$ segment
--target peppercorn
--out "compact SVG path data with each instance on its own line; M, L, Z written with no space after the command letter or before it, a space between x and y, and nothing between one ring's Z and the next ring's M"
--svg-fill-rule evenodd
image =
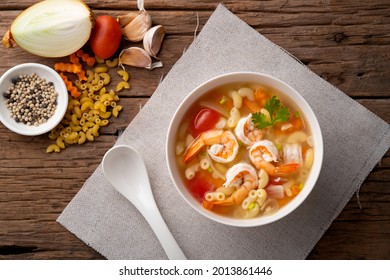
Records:
M54 115L57 103L57 94L55 91L54 84L41 78L35 73L28 75L21 75L12 79L11 81L13 85L9 89L9 90L3 93L3 96L8 99L6 105L10 112L11 117L17 122L22 122L27 125L33 125L37 126L45 122Z

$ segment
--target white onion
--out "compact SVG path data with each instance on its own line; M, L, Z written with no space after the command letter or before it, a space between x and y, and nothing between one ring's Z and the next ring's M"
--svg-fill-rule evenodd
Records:
M282 185L271 185L266 188L265 189L269 198L279 199L283 199L284 197L284 189Z
M3 37L3 44L7 47L13 47L12 40L23 49L33 54L44 57L61 57L69 55L80 49L89 39L93 25L94 19L94 15L87 5L80 0L69 0L63 1L49 0L45 0L31 6L20 14L14 21L11 26L10 31Z

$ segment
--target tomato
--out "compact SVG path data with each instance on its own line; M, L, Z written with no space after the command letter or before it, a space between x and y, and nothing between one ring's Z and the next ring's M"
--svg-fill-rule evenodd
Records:
M114 55L118 49L121 41L122 36L122 32L119 23L112 17L107 15L103 15L97 17L90 39L90 45L95 55L103 59L107 59Z
M193 137L197 137L200 133L208 130L213 128L220 118L220 114L217 112L211 109L201 109L196 115L192 123L191 128L191 133Z
M202 202L204 198L205 193L209 191L212 191L222 186L223 182L221 179L217 179L213 178L211 174L207 171L203 170L199 170L195 175L196 176L192 179L187 181L187 185L189 190L196 200Z

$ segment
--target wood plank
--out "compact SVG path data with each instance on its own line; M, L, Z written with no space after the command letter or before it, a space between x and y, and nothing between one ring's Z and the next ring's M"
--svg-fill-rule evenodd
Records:
M268 27L258 22L258 14L243 14L242 18L253 25L267 38L286 49L299 59L317 74L345 92L352 97L361 97L374 96L383 97L387 96L390 82L387 78L390 74L390 56L390 37L388 31L390 24L385 20L383 15L376 16L377 21L384 21L380 24L370 24L369 20L356 26L345 26L334 25L331 21L324 26L302 26L295 22L274 27ZM142 69L130 68L134 83L132 95L143 96L151 96L162 77L167 74L169 70L193 40L193 33L196 27L196 12L181 11L179 12L154 12L153 17L157 23L166 26L168 33L159 56L164 64L164 68L156 69L145 75L146 70ZM0 67L0 74L4 73L9 67L14 66L16 61L34 61L52 66L58 60L41 58L29 54L19 48L10 50L2 48L5 57L14 57L14 60L6 60ZM0 34L3 34L17 12L13 11L6 14L0 25ZM204 24L211 12L199 12L200 23ZM104 13L118 15L118 11L100 11ZM311 16L315 18L320 17L312 14L302 22L307 22ZM129 42L123 42L123 48L130 46ZM172 22L178 22L175 26Z

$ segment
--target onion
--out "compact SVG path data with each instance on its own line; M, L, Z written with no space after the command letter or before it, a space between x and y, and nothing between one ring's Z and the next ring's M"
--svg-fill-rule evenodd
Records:
M282 185L271 185L266 188L265 189L269 198L279 199L283 199L284 197L284 189Z
M12 47L15 43L28 52L39 56L48 57L61 57L69 55L80 49L89 39L95 18L93 13L85 3L80 0L69 0L63 1L49 0L45 0L31 6L21 13L14 21L2 40L3 45L7 47Z
M213 110L219 113L225 117L228 118L230 116L229 112L220 106L211 102L207 101L203 101L199 102L199 104L200 106L208 108Z

